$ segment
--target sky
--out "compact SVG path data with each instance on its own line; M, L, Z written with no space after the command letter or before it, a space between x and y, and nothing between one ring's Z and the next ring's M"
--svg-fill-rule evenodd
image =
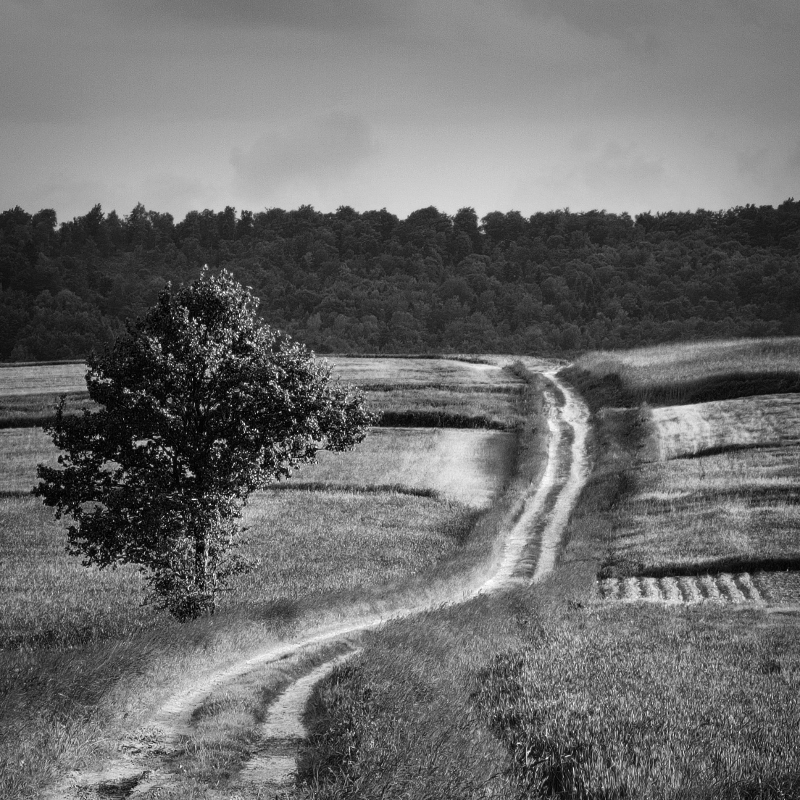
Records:
M751 203L776 205L800 194L800 8L796 0L79 0L0 0L0 210L54 208L63 222L97 205L125 216L138 203L181 219L189 210L295 208L305 203L327 212L347 204L359 211L385 208L401 217L430 204L449 214L470 205L482 216L490 211L606 210L615 212L720 209Z

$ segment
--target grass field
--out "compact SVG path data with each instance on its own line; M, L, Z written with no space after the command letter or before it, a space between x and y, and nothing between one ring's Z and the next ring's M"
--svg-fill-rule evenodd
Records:
M0 430L0 564L4 572L0 593L3 614L0 623L0 730L6 743L0 756L0 797L32 797L57 763L63 770L104 750L110 729L145 715L184 677L296 631L301 626L336 615L350 603L365 608L399 592L411 578L421 587L431 585L444 570L469 569L475 560L491 556L491 536L476 541L473 533L482 513L512 477L519 435L500 431L436 429L374 429L363 444L350 454L323 453L319 465L306 467L292 480L254 496L246 512L245 552L261 561L255 572L237 579L215 619L182 626L148 604L145 582L133 568L109 570L86 569L63 551L66 533L39 501L29 496L38 461L53 463L57 453L39 427ZM372 360L364 375L381 383L395 379L418 383L417 396L422 398L431 386L450 386L447 402L477 415L492 409L520 418L520 379L503 370L446 362L440 375L437 360L415 360L396 369L386 360ZM84 369L49 364L38 377L32 367L0 369L0 392L16 410L40 401L16 390L57 391ZM473 409L466 399L473 374L483 390L475 396L495 399ZM383 387L376 394L387 399L392 394ZM393 407L402 409L411 403L401 399Z
M333 368L334 379L357 385L364 390L368 406L379 414L379 424L383 426L407 426L512 429L520 427L524 422L519 413L520 395L525 383L512 371L497 365L480 364L453 360L373 358L369 359L333 358L327 360ZM78 413L84 408L95 408L87 395L84 377L86 369L83 363L31 366L0 365L0 428L42 426L51 421L61 392L67 394L66 413Z
M0 364L0 396L31 395L51 394L56 396L60 393L81 392L86 390L85 376L86 366L81 362L41 365L27 364L19 366L12 364Z
M495 364L448 359L436 361L436 370L431 369L430 359L418 358L372 358L328 357L328 361L334 367L333 376L346 382L350 382L366 387L388 384L405 387L409 386L494 387L521 385L521 380Z
M594 469L567 531L556 572L544 582L394 623L366 636L366 649L317 687L308 715L313 734L302 754L297 796L316 800L589 798L658 800L800 798L800 645L797 610L768 607L792 597L792 565L799 556L800 403L788 389L798 370L797 339L713 343L588 356L572 374L592 402ZM0 796L30 797L55 763L63 770L97 756L124 726L145 718L185 672L198 672L262 641L289 635L304 614L338 603L379 598L382 591L418 591L443 571L487 557L490 520L506 500L501 488L535 476L538 450L518 448L520 432L392 429L376 432L355 453L324 459L291 479L299 489L276 488L257 495L247 514L251 552L263 559L258 572L240 581L217 619L184 626L132 604L143 595L136 574L88 574L58 551L58 527L32 499L22 496L33 462L51 452L36 431L4 431L0 478L9 488L0 516L5 574L18 570L3 632L0 727L7 743ZM454 409L464 395L508 402L502 414L522 414L516 376L484 367L417 359L372 359L362 364L343 359L343 373L402 412L438 396ZM193 777L171 800L218 797L253 740L246 725L224 724L245 702L220 695L200 711L198 738L188 741L179 766ZM756 603L688 602L609 602L599 590L603 580L652 580L659 575L705 580L706 572L745 566L776 592ZM701 403L688 403L704 391L718 394ZM272 686L261 688L262 704L275 695ZM664 407L639 407L645 399Z
M596 409L604 405L633 406L643 402L655 405L669 405L729 399L737 397L793 392L800 392L800 337L724 340L675 345L665 345L618 352L593 351L578 359L570 377L589 397Z
M687 405L654 408L650 411L658 455L662 459L710 454L754 447L787 447L800 445L800 394L766 395Z
M602 410L620 398L595 373L582 376L595 410L594 470L570 524L556 573L544 583L398 624L373 636L372 645L318 688L312 709L316 734L304 756L304 778L316 800L395 797L524 798L775 798L800 797L800 643L797 612L770 613L759 604L603 602L596 591L603 569L629 574L649 565L698 573L734 558L765 559L798 552L796 418L791 397L721 403L713 415L712 436L728 437L725 451L698 457L660 460L650 409ZM686 362L687 374L700 376L708 365L693 362L715 348L705 345L694 351L669 350L669 360ZM730 359L729 369L737 372L760 358L761 344L753 344ZM629 358L644 374L649 368L636 352ZM737 435L749 449L735 449Z

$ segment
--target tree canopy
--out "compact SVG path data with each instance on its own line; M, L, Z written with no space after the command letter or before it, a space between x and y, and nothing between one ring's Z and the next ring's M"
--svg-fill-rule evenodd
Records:
M255 213L233 209L192 211L182 220L138 206L124 217L97 207L59 226L52 209L30 214L18 207L0 214L0 360L38 360L83 357L124 330L124 319L145 313L166 281L187 281L205 263L229 270L261 299L263 319L323 352L552 352L571 348L614 347L708 337L800 334L800 201L788 199L777 207L749 205L725 210L630 215L594 210L577 213L564 209L524 216L517 211L492 211L480 219L473 208L462 208L452 217L432 207L416 210L403 220L385 210L358 212L346 206L327 214L306 206L290 211L274 208Z
M246 566L232 552L239 516L250 493L290 474L296 465L313 460L319 449L346 450L362 440L371 418L358 391L332 381L329 368L303 346L263 323L256 314L258 301L226 272L216 277L205 271L200 279L174 290L168 285L145 316L134 323L102 355L90 357L86 380L89 394L100 408L72 418L65 415L63 398L50 433L61 451L60 468L39 465L40 484L35 491L60 515L69 514L68 551L101 568L121 563L139 564L163 603L178 618L186 619L212 609L229 576Z

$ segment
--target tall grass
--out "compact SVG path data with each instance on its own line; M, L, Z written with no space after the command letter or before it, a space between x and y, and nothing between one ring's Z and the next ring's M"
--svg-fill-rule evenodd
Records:
M398 623L375 635L363 654L332 675L319 689L310 710L315 732L304 756L301 780L311 798L331 800L403 797L412 800L435 797L482 798L784 798L800 796L800 644L794 626L756 610L731 612L721 608L601 607L595 599L595 578L626 525L657 541L667 530L676 537L687 520L664 515L660 531L632 523L647 493L672 493L646 471L665 466L642 463L648 452L648 413L634 409L595 415L594 469L571 521L556 572L542 584ZM735 466L757 482L758 466L739 464Z
M35 463L57 455L42 431L33 429L1 431L5 458L0 464L0 480L6 493L0 512L0 546L6 579L0 583L4 609L0 674L0 777L0 798L33 798L56 770L63 772L106 757L124 732L146 721L167 696L208 670L340 616L426 597L443 581L452 582L490 556L495 529L488 514L447 499L449 489L461 482L494 496L513 472L515 436L482 431L427 432L417 443L402 430L387 432L370 457L355 452L322 465L313 491L273 490L256 497L248 513L247 549L262 560L260 570L236 583L217 616L181 626L142 602L147 594L141 578L132 568L113 571L86 570L63 553L64 531L40 504L25 494L35 482ZM439 435L467 441L468 458L448 462ZM412 448L412 458L400 459L397 436ZM435 380L437 362L428 361L429 380ZM458 467L458 476L447 478L447 471ZM429 457L436 466L422 468ZM357 460L345 467L349 455Z

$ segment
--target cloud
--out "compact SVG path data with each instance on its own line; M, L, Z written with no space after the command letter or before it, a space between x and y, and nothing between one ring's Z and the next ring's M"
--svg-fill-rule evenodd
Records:
M126 18L145 24L160 20L173 20L217 27L245 28L255 26L269 26L320 29L358 29L386 22L390 17L392 4L375 0L259 0L139 0L132 2L117 0L111 3L102 2L102 7Z
M262 136L247 150L234 148L230 159L235 171L235 181L239 189L249 193L270 193L289 184L299 182L319 187L348 177L377 150L370 126L359 115L336 113L288 129L272 132Z

